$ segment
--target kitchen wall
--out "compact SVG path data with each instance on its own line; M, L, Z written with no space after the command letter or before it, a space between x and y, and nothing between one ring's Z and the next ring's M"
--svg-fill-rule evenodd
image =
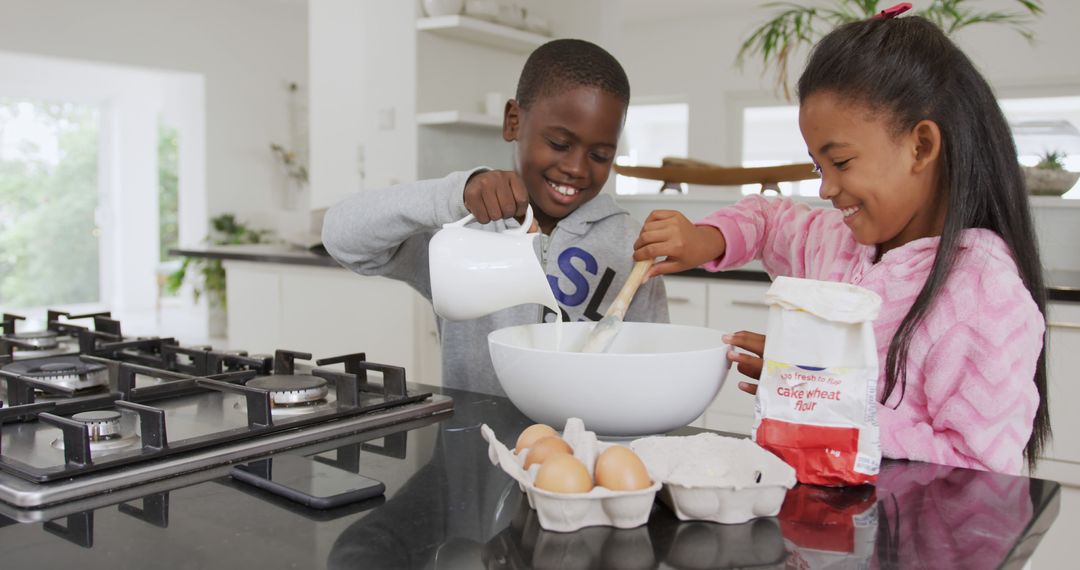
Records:
M307 228L308 216L305 206L290 212L283 207L282 193L285 180L269 148L271 142L286 142L289 134L286 85L291 81L306 82L308 61L306 0L94 0L0 0L0 50L193 73L205 79L205 164L206 198L204 218L223 212L233 212L255 225L290 232ZM196 245L205 235L205 221L201 232L188 232L184 237L186 245Z

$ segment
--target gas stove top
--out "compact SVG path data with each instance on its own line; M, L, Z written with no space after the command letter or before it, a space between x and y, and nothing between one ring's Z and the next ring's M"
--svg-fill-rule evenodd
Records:
M17 323L26 320L23 316L4 313L0 319L0 354L19 360L78 353L83 350L91 350L94 342L101 340L108 341L122 338L119 321L112 319L109 311L75 314L66 311L48 310L44 329L36 330L17 330Z
M75 339L74 352L21 358L13 349L26 346L28 335L17 337L6 329L11 315L5 315L5 333L0 339L0 401L0 502L20 508L35 508L81 499L332 438L453 410L451 398L408 391L404 368L367 361L363 352L317 359L314 367L303 362L312 360L312 354L279 349L272 355L250 355L243 351L217 351L205 346L182 346L173 338L131 338L122 336L118 322L97 314L94 329L61 323L49 316L58 338Z

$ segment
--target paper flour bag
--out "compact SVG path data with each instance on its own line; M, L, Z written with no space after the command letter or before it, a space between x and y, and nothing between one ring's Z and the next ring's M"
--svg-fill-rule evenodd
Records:
M820 485L855 485L875 482L881 458L876 411L878 362L872 322L878 314L882 300L873 292L853 285L804 279L778 277L765 295L770 307L763 368L757 393L753 438L758 444L774 453L795 468L798 482Z

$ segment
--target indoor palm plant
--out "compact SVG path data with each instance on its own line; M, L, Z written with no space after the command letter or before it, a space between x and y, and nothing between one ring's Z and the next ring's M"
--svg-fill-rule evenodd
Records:
M790 2L770 2L763 6L776 11L775 15L755 29L741 45L737 58L740 65L748 58L758 57L764 64L766 73L775 72L777 89L789 100L788 64L792 54L802 48L811 46L827 33L841 24L866 19L895 4L894 0L827 0L809 4ZM981 10L974 8L981 0L932 0L924 7L916 7L915 13L935 22L948 34L975 24L1004 24L1030 40L1033 36L1027 25L1043 12L1042 0L1014 0L1018 5L1015 11L997 10Z

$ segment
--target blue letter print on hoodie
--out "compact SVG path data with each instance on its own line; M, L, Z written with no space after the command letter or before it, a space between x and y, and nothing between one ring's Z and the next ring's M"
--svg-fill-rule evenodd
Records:
M590 287L588 279L571 262L574 258L584 261L584 270L593 275L598 275L599 266L595 257L587 251L578 247L570 247L563 251L558 257L558 267L574 287L570 292L563 291L559 284L559 278L549 275L547 276L556 300L562 305L571 306L577 306L584 302L589 297ZM604 315L597 310L616 274L609 266L604 272L590 301L583 314L583 320L599 321ZM570 317L562 310L561 320L568 321ZM551 311L545 309L544 316L545 321Z

